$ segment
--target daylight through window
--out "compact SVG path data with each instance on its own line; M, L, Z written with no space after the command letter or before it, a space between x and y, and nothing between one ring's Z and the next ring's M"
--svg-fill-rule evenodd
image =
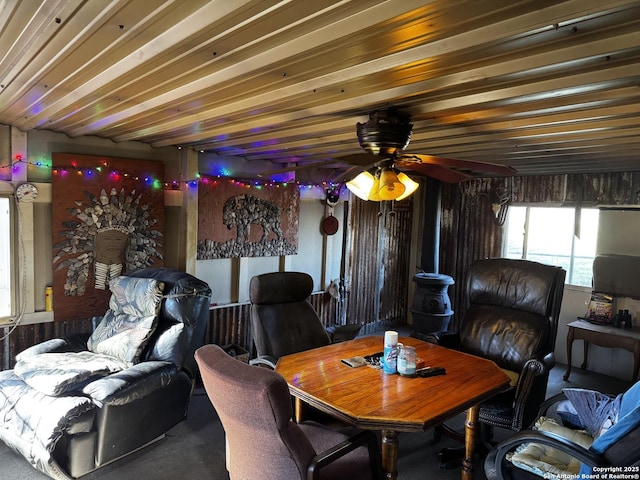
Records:
M506 237L503 247L503 255L508 258L520 258L563 267L567 271L566 284L591 287L592 283L592 267L596 251L599 216L599 209L581 208L579 237L574 235L575 213L574 208L558 207L540 207L510 206L505 228Z
M0 317L6 317L11 315L12 292L11 263L11 232L10 201L8 197L0 197Z

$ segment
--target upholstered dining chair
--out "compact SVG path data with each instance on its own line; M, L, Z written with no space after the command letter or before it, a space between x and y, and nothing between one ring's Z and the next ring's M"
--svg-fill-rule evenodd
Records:
M532 422L545 398L549 372L555 364L554 351L566 272L560 267L519 259L496 258L479 260L472 264L466 284L468 305L457 331L433 334L431 340L439 344L492 360L507 373L512 380L510 389L481 404L479 414L484 440L488 441L491 437L491 428L495 426L518 431ZM442 467L458 458L458 452L451 458L449 449L441 452L440 460Z
M275 364L280 356L299 352L331 344L331 338L309 300L313 287L313 279L308 273L287 271L266 273L252 277L250 284L250 314L251 332L256 349L257 358L251 360L252 365L259 364L275 368ZM334 334L344 338L353 338L359 331L361 325L342 325L333 327Z
M205 389L222 423L226 436L227 452L226 459L231 480L332 479L382 479L382 469L377 437L371 431L361 431L350 438L343 434L312 422L293 423L291 401L287 383L281 375L270 369L247 365L229 356L217 345L206 345L197 350L195 357L199 367Z

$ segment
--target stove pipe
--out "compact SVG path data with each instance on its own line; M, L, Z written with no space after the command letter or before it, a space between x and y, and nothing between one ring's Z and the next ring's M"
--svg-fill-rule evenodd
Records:
M429 333L447 330L453 313L448 293L448 286L454 284L453 278L447 275L437 273L439 266L441 203L441 182L431 178L427 178L423 206L423 223L420 273L416 274L413 279L416 284L411 312L413 319L413 329L419 333Z

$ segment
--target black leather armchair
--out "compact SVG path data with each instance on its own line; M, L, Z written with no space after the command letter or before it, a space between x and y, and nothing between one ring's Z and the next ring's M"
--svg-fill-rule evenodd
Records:
M308 299L313 289L313 281L310 275L302 272L273 272L254 276L250 281L250 296L251 306L250 315L252 336L256 347L257 358L251 360L251 363L275 368L275 364L280 356L307 350L331 344L331 338ZM333 327L334 334L344 338L354 338L362 325L345 325Z
M121 277L123 285L134 284L136 279L156 280L157 289L154 326L138 358L114 373L94 375L68 387L67 391L59 394L43 393L32 386L38 375L33 370L20 376L18 365L52 357L64 364L70 352L94 354L88 351L89 334L63 339L53 339L34 346L19 354L16 369L0 372L0 418L4 419L0 429L0 438L10 447L26 457L34 467L57 479L81 476L134 451L160 437L168 430L186 418L189 401L196 377L195 350L202 345L208 316L211 291L207 284L188 274L165 268L140 270ZM60 370L52 369L52 375L60 374ZM114 292L110 306L114 305Z
M555 364L554 350L566 272L562 268L525 260L499 258L476 261L471 267L467 282L468 307L457 331L434 334L431 341L475 355L492 360L512 378L512 387L481 405L479 419L484 426L485 439L490 438L489 427L496 426L518 431L532 422L545 398L549 372Z

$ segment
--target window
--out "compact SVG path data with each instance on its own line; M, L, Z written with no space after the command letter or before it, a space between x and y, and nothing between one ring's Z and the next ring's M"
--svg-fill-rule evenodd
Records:
M0 197L0 318L12 315L12 282L11 253L13 249L11 245L11 228L10 199L7 197Z
M574 208L558 207L538 207L510 206L505 228L506 236L502 254L508 258L520 258L563 267L567 272L566 283L579 286L592 287L592 265L595 258L599 217L599 209L581 208L580 233L579 238L574 234L575 212Z

